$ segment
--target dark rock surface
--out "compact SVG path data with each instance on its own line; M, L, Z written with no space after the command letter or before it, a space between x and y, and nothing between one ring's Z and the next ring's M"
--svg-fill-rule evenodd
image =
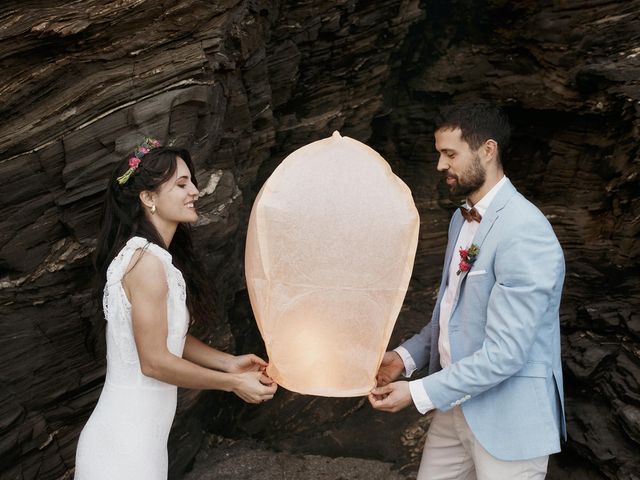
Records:
M631 479L640 477L640 153L640 1L589 0L542 2L492 0L269 1L131 0L78 2L8 1L0 5L0 173L5 181L0 183L0 479L71 478L77 437L99 394L104 373L104 345L91 337L98 305L90 292L90 257L96 233L100 200L110 168L147 133L190 149L199 167L198 175L203 191L196 240L222 300L218 313L223 320L205 335L215 344L237 353L261 349L241 275L244 232L251 203L262 182L288 153L337 129L376 148L412 189L422 219L421 238L412 281L391 345L419 330L431 313L444 250L446 229L453 204L436 175L432 131L439 109L451 102L479 96L504 106L513 121L515 135L504 165L510 178L550 219L564 248L568 264L562 318L569 438L564 454L553 458L549 478ZM229 395L182 392L170 445L172 477L177 479L190 465L203 440L203 428L238 437L253 435L270 447L294 454L358 457L393 463L404 476L415 472L428 420L411 409L394 416L373 412L363 399L324 399L280 391L274 401L259 407L246 407Z

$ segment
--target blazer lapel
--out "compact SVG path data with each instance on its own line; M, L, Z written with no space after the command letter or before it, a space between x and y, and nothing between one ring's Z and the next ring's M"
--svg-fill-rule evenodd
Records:
M491 229L494 223L499 216L499 213L505 206L511 198L517 192L515 188L507 178L506 182L498 192L485 213L473 239L472 243L480 247L484 241L485 238Z
M464 220L460 212L457 209L452 220L451 234L448 240L447 250L446 251L442 278L439 293L439 297L441 297L448 282L449 270L453 255L455 251L455 246L461 229L464 223Z
M439 368L439 359L437 343L439 338L440 326L439 318L440 306L445 288L448 282L449 271L449 267L459 234L464 222L464 220L460 212L456 211L452 219L448 241L439 291L435 306L431 324L432 332L432 347L430 365L437 365ZM430 366L430 373L432 373Z
M501 211L517 191L508 178L505 183L500 189L486 211L472 241L472 245L475 244L480 250L479 256L482 252L481 247L487 235L498 218ZM454 305L452 309L452 314L456 307L458 298L467 275L468 271L461 272L460 283L456 295Z

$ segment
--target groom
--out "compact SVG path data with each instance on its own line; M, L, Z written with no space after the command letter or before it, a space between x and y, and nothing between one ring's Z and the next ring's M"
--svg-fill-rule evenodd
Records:
M378 375L378 386L370 393L369 402L378 410L395 412L413 403L421 414L435 409L425 446L418 475L418 480L465 479L545 479L549 454L560 451L560 439L566 437L563 408L563 391L560 352L559 307L564 275L563 253L551 226L543 214L517 191L503 172L501 156L509 141L510 129L507 120L498 109L485 105L467 105L452 108L435 133L435 145L439 155L437 169L444 175L449 189L455 194L466 197L466 204L455 212L450 223L442 280L431 321L416 335L393 351L385 353ZM429 375L413 381L394 381L403 373L408 377L416 370L428 365Z

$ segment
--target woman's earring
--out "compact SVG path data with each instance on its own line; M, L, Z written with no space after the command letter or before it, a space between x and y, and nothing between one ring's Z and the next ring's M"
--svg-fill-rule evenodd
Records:
M150 208L151 214L155 214L156 210L156 208L155 203L153 206L152 204L151 210Z

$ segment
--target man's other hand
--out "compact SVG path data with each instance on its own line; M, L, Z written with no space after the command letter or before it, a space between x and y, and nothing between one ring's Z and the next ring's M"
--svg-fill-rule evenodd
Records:
M373 408L377 410L385 411L394 413L403 409L412 403L412 399L409 387L409 383L405 380L374 388L369 394L368 398Z

